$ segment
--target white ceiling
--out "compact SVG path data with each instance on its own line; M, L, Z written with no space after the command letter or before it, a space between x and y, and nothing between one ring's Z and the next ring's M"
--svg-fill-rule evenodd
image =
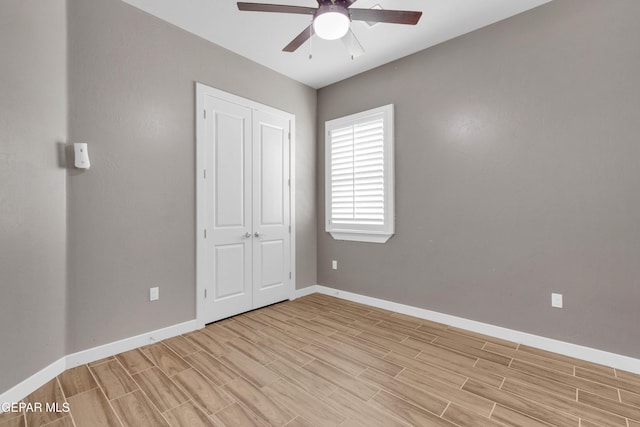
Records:
M320 88L485 26L546 3L551 0L359 0L351 7L368 8L378 4L385 9L415 10L424 12L417 26L379 23L371 27L363 22L352 21L351 28L365 50L364 55L351 59L342 41L326 41L314 36L311 41L312 59L309 59L310 45L309 40L293 53L282 52L282 48L310 24L311 16L275 13L239 12L235 1L227 0L122 0L134 6L225 48L314 88ZM267 3L317 7L317 0L257 0L256 3Z

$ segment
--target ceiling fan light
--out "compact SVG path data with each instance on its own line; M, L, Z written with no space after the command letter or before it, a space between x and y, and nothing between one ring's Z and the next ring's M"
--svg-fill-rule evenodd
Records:
M313 27L315 32L320 38L328 40L334 40L342 38L348 32L350 24L350 19L345 8L336 7L332 5L328 6L321 6L318 10L317 14L313 22Z

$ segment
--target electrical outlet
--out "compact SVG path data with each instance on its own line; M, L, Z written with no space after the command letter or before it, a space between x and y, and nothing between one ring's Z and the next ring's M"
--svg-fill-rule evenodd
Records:
M159 287L151 287L149 293L149 300L151 301L155 301L159 299Z
M337 260L332 260L332 268L333 270L337 270L338 266Z
M563 308L563 296L562 294L552 293L551 300L552 307L557 308Z

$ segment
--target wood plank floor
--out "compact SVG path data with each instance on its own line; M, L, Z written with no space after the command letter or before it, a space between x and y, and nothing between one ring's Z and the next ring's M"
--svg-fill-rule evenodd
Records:
M211 324L204 329L68 370L26 398L24 402L57 402L60 408L68 402L71 412L0 413L0 427L27 426L71 427L118 426L363 426L497 426L640 427L640 376L629 373L404 315L317 294L282 303Z

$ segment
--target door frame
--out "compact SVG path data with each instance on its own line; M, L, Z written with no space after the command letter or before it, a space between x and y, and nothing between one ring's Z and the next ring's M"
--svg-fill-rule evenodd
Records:
M205 326L205 282L207 277L211 277L211 262L207 263L206 254L207 245L206 232L209 215L206 205L206 192L207 188L205 171L207 167L206 160L205 120L204 116L205 106L205 98L211 96L250 108L260 110L287 118L290 122L289 167L290 181L289 192L289 203L291 229L290 238L290 263L291 279L289 283L289 300L293 297L296 288L295 239L296 234L295 209L295 115L215 88L196 81L195 87L196 103L195 115L196 135L196 166L195 170L196 190L196 228L195 232L196 242L196 320L197 329Z

